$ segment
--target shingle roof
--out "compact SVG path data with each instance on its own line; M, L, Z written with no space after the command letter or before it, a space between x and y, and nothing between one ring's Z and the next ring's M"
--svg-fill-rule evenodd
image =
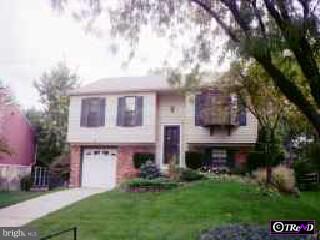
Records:
M174 90L175 88L169 84L166 77L162 75L148 75L150 76L132 77L124 77L106 78L98 80L90 84L85 85L77 89L70 91L68 95L96 94L103 93L119 92L150 91L165 91ZM216 80L221 74L214 73L216 74L209 74L202 79L202 84L209 83Z
M83 86L77 89L73 90L68 93L71 95L78 95L90 93L114 92L133 91L152 91L169 90L173 88L171 87L164 76L156 75L150 75L152 76L135 77L105 78Z

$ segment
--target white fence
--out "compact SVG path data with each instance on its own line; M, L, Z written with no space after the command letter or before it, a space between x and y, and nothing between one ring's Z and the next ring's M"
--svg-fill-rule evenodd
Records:
M31 174L31 166L8 165L7 165L0 165L0 191L16 191L20 190L20 179L25 176Z

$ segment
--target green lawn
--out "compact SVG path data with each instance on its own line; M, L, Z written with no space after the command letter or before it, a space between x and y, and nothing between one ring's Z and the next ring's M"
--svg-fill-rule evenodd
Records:
M26 192L20 191L22 192L0 192L0 208L6 207L6 206L21 202L26 200L32 198L42 195L44 193L34 192Z
M86 240L129 239L195 239L199 232L203 229L226 223L237 223L242 222L267 225L270 219L314 219L320 222L320 192L306 192L299 198L285 196L274 199L262 197L252 191L252 187L235 182L215 183L210 180L197 183L192 186L182 187L172 191L160 193L139 193L109 192L96 195L34 222L30 226L37 227L42 235L73 226L79 226L79 239ZM59 239L72 239L65 236Z

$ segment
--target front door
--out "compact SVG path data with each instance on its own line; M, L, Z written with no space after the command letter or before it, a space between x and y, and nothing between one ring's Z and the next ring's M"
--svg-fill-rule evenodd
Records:
M178 125L171 126L164 126L164 164L169 164L173 162L174 162L179 165L180 159L180 126Z

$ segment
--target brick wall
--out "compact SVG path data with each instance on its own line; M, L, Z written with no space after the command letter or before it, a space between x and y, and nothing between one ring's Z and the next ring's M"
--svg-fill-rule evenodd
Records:
M236 152L235 157L235 166L238 167L244 167L246 163L248 154L249 152L249 148L243 147L244 148L240 148L240 150Z
M79 145L71 145L70 150L70 187L80 187L80 178L81 166L80 162L81 154L81 149Z
M137 177L138 169L135 169L133 163L133 158L134 154L139 152L142 153L155 153L155 146L119 146L118 153L118 157L116 171L116 180L117 184L118 184L124 181L124 180Z
M118 153L116 169L116 183L118 184L124 181L124 180L137 177L138 169L135 169L133 163L133 158L134 154L138 152L143 153L155 153L155 146L118 146ZM78 145L71 145L70 150L70 187L80 187L81 181L80 182L81 170L81 166L80 162L81 156L81 147Z

